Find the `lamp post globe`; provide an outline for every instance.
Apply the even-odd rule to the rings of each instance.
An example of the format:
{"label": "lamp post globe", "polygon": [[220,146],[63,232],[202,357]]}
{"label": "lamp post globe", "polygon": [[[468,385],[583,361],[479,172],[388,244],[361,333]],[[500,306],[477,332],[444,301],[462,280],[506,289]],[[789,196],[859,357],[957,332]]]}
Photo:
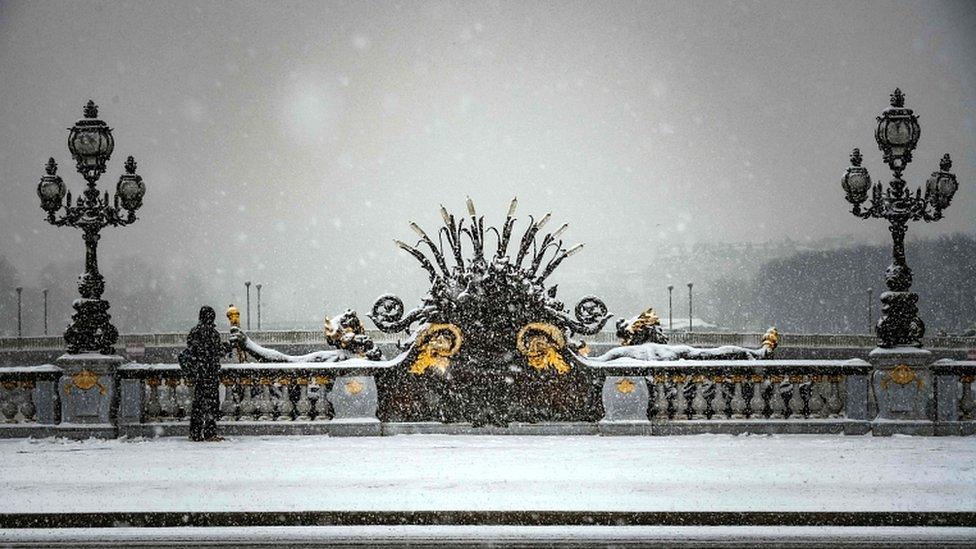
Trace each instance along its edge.
{"label": "lamp post globe", "polygon": [[93,101],[89,100],[83,111],[84,117],[77,122],[73,127],[69,128],[68,147],[77,164],[77,169],[91,186],[106,169],[106,165],[114,149],[114,139],[112,135],[112,129],[108,127],[106,123],[98,118],[98,108]]}

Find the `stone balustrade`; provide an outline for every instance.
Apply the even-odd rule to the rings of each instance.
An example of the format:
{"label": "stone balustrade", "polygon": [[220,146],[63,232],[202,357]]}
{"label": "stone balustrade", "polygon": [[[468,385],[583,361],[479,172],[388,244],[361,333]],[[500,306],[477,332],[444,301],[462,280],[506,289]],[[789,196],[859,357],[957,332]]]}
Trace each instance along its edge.
{"label": "stone balustrade", "polygon": [[[379,423],[376,418],[377,390],[370,369],[333,363],[259,364],[223,364],[220,375],[220,420],[222,432],[229,434],[380,434]],[[127,364],[119,367],[120,383],[119,434],[129,436],[156,436],[174,434],[186,434],[192,406],[192,385],[177,364]]]}
{"label": "stone balustrade", "polygon": [[[359,435],[436,432],[451,433],[486,432],[662,435],[705,433],[798,433],[891,434],[890,421],[884,417],[879,391],[913,390],[925,396],[925,417],[911,421],[916,434],[976,435],[974,400],[976,361],[939,360],[904,378],[862,360],[725,360],[648,362],[620,359],[610,362],[586,361],[578,366],[590,369],[597,380],[603,380],[603,420],[595,424],[514,424],[506,428],[472,428],[463,424],[417,423],[379,423],[376,414],[381,390],[374,381],[386,366],[358,360],[337,363],[223,364],[220,374],[220,431],[226,435],[318,434]],[[96,426],[98,436],[154,437],[187,435],[193,388],[177,364],[120,364],[111,378],[81,370],[72,374],[53,365],[0,369],[0,437],[89,436]],[[96,418],[97,425],[85,426],[70,420],[86,405],[101,412],[104,401],[110,402],[108,423]]]}
{"label": "stone balustrade", "polygon": [[935,362],[932,366],[935,383],[936,405],[936,434],[952,435],[957,434],[976,434],[976,398],[973,393],[976,388],[976,361],[957,361],[944,359]]}
{"label": "stone balustrade", "polygon": [[50,365],[24,367],[0,368],[0,437],[48,436],[54,433],[49,427],[59,423],[60,413],[57,385],[62,373],[60,368]]}
{"label": "stone balustrade", "polygon": [[719,432],[726,433],[836,433],[861,434],[870,431],[868,383],[872,365],[860,359],[843,361],[807,360],[664,361],[650,365],[644,362],[622,359],[594,367],[605,375],[603,398],[605,414],[601,429],[608,433],[633,433],[666,434]]}

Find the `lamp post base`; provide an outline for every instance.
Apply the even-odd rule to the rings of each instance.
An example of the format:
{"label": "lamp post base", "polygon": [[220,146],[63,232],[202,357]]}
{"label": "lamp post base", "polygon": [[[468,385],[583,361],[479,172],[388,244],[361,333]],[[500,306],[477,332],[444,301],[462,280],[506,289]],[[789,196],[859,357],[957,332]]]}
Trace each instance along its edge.
{"label": "lamp post base", "polygon": [[882,309],[880,318],[877,325],[878,346],[887,349],[903,347],[921,347],[925,329],[923,321],[918,317],[918,311],[917,306],[918,296],[915,292],[901,291],[886,291],[881,294]]}
{"label": "lamp post base", "polygon": [[114,424],[116,414],[114,409],[117,405],[116,390],[116,369],[127,361],[124,357],[91,353],[72,354],[69,353],[58,358],[55,364],[64,371],[60,379],[58,391],[61,402],[61,424],[64,429],[77,429],[81,436],[93,429],[97,430]]}
{"label": "lamp post base", "polygon": [[[876,421],[888,424],[890,432],[904,432],[908,434],[917,432],[918,427],[917,422],[933,419],[934,396],[931,370],[932,353],[928,350],[911,347],[876,348],[870,352],[868,361],[873,365],[872,388],[876,399],[877,411]],[[905,430],[900,430],[898,424],[903,422]]]}
{"label": "lamp post base", "polygon": [[64,335],[69,354],[88,353],[99,353],[103,355],[112,355],[115,351],[115,345],[118,340],[118,330],[110,323],[109,304],[106,300],[99,299],[79,298],[74,301],[73,306],[76,311],[72,316],[72,321]]}

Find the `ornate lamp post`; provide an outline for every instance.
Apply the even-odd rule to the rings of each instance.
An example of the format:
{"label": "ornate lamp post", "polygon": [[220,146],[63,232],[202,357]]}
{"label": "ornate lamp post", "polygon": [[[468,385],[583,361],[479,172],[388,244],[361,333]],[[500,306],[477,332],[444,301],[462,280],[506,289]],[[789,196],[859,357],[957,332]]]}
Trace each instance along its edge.
{"label": "ornate lamp post", "polygon": [[114,198],[110,199],[108,191],[102,195],[96,187],[97,181],[104,172],[114,148],[112,129],[99,119],[97,106],[90,100],[84,108],[84,117],[69,129],[68,147],[76,164],[76,169],[87,182],[87,186],[74,203],[62,180],[57,174],[57,165],[52,157],[48,162],[46,172],[36,188],[42,207],[47,213],[47,221],[56,226],[67,226],[81,229],[86,248],[85,273],[80,277],[79,290],[81,297],[72,304],[76,311],[64,335],[69,353],[95,352],[108,355],[113,353],[119,333],[110,322],[109,303],[101,298],[104,288],[104,280],[98,269],[97,258],[97,246],[101,229],[107,226],[126,226],[136,221],[135,212],[141,207],[145,189],[142,179],[136,172],[136,162],[130,155],[124,165],[126,173],[119,177]]}
{"label": "ornate lamp post", "polygon": [[687,285],[688,289],[689,305],[689,325],[688,329],[689,333],[693,331],[693,293],[692,295],[693,283],[688,281]]}
{"label": "ornate lamp post", "polygon": [[[924,324],[918,316],[917,303],[918,295],[910,291],[913,273],[906,263],[904,240],[909,222],[922,220],[932,222],[941,220],[944,209],[948,207],[959,185],[951,171],[951,157],[945,153],[940,163],[940,170],[932,173],[923,190],[918,188],[914,193],[907,189],[902,173],[910,161],[920,135],[920,128],[916,117],[911,109],[905,108],[905,97],[900,89],[895,89],[890,98],[890,105],[879,117],[875,137],[884,159],[894,176],[886,190],[880,182],[873,185],[866,168],[861,167],[862,159],[859,149],[855,148],[851,155],[851,164],[842,179],[842,185],[854,215],[864,219],[878,218],[887,220],[893,240],[893,263],[886,269],[885,280],[888,290],[881,293],[882,311],[877,326],[878,346],[882,348],[921,347],[921,340],[924,334]],[[861,207],[871,190],[871,200],[866,208]]]}

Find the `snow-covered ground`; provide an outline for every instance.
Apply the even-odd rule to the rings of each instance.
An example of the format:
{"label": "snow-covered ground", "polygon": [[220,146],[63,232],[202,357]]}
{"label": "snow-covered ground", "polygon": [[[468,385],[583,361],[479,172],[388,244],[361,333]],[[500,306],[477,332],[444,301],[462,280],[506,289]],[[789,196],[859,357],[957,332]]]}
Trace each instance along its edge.
{"label": "snow-covered ground", "polygon": [[182,439],[86,441],[44,440],[0,440],[0,513],[147,511],[434,510],[743,511],[976,511],[976,437],[754,436],[597,437],[403,435],[371,438],[295,437],[239,437],[216,443],[192,443]]}

